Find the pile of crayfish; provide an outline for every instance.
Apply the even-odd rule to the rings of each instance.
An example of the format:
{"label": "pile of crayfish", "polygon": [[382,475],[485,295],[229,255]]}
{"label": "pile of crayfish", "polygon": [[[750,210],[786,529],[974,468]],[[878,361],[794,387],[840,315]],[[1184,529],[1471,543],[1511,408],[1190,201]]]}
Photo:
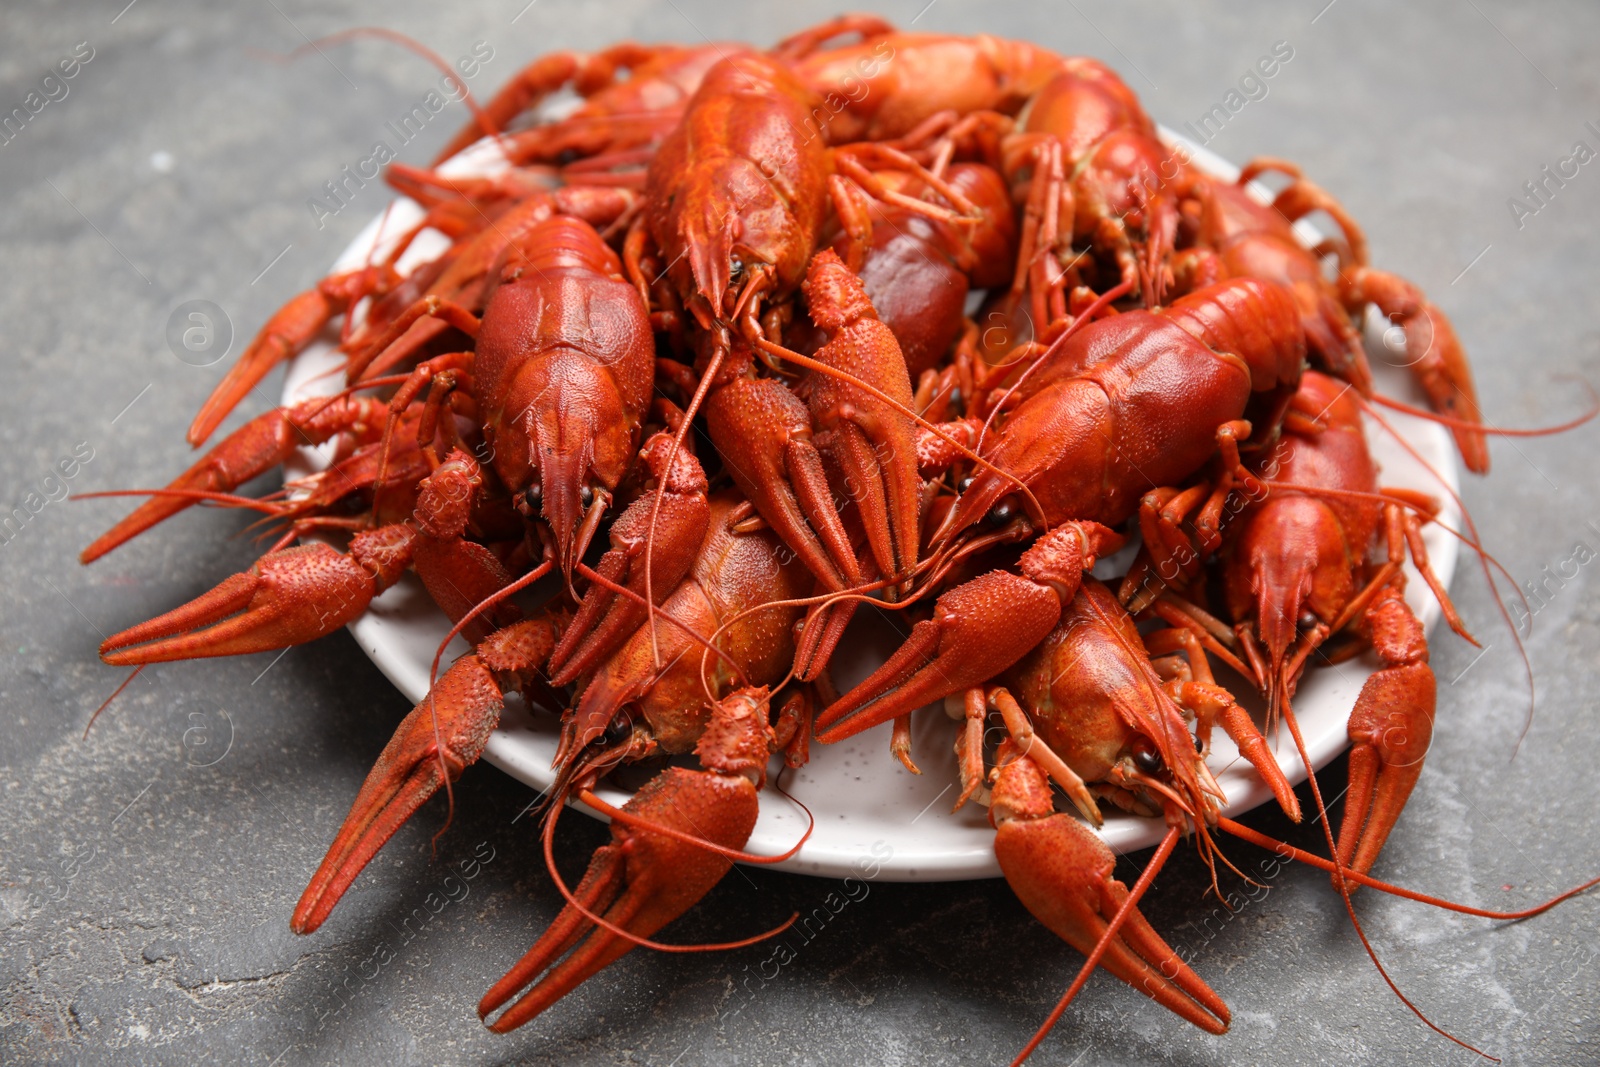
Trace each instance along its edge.
{"label": "pile of crayfish", "polygon": [[[480,756],[511,692],[560,717],[556,784],[543,818],[546,855],[561,806],[579,799],[611,816],[611,835],[549,929],[478,1006],[494,1031],[517,1028],[696,904],[745,853],[770,765],[892,722],[884,775],[913,770],[912,715],[957,717],[958,802],[987,805],[999,867],[1029,911],[1089,959],[1052,1021],[1097,965],[1212,1034],[1227,1030],[1230,1009],[1139,914],[1137,898],[1182,837],[1215,867],[1219,830],[1260,840],[1219,813],[1226,799],[1205,760],[1220,726],[1293,820],[1302,806],[1242,699],[1250,689],[1303,751],[1292,699],[1309,666],[1371,652],[1377,664],[1349,715],[1349,792],[1326,858],[1289,851],[1329,870],[1344,900],[1368,875],[1419,776],[1436,708],[1424,630],[1404,598],[1408,558],[1469,641],[1422,544],[1439,502],[1381,485],[1361,421],[1375,399],[1360,329],[1369,306],[1405,331],[1413,374],[1473,472],[1489,466],[1470,370],[1450,322],[1412,283],[1368,264],[1365,238],[1337,201],[1283,160],[1256,159],[1233,182],[1199,171],[1183,147],[1163,140],[1130,88],[1102,63],[996,37],[902,33],[877,18],[845,15],[762,50],[739,44],[639,45],[539,57],[482,107],[428,168],[392,163],[387,179],[426,211],[421,222],[359,269],[326,277],[274,314],[206,402],[187,434],[200,447],[270,371],[342,322],[343,391],[270,411],[240,426],[83,552],[86,564],[197,502],[252,508],[281,523],[281,538],[251,567],[188,604],[106,639],[101,658],[125,666],[281,649],[336,631],[410,570],[473,648],[446,667],[385,748],[292,916],[295,932],[315,931],[397,827]],[[864,601],[905,620],[905,641],[867,680],[839,695],[828,664]],[[1106,806],[1164,820],[1163,842],[1133,891],[1113,876],[1113,854],[1095,833]],[[310,445],[337,443],[329,466],[260,499],[234,492]],[[619,809],[594,794],[603,776],[646,760],[660,771]],[[439,165],[488,139],[502,164],[472,177]],[[406,273],[396,263],[422,232],[444,236],[448,250]],[[1138,536],[1119,581],[1088,573]],[[1334,224],[1313,249],[1293,229],[1311,214]]]}

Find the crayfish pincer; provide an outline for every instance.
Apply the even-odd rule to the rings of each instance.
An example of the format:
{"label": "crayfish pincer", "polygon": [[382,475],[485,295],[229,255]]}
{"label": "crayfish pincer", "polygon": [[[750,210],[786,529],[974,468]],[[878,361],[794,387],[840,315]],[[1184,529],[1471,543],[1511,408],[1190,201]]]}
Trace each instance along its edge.
{"label": "crayfish pincer", "polygon": [[531,683],[553,647],[558,628],[551,618],[520,621],[490,635],[477,649],[457,660],[403,720],[366,779],[330,848],[297,904],[289,925],[296,934],[308,934],[319,928],[365,866],[421,805],[480,757],[504,707],[504,691]]}
{"label": "crayfish pincer", "polygon": [[[525,1024],[590,977],[646,940],[705,896],[731,868],[734,859],[754,860],[737,851],[747,842],[758,815],[758,792],[765,785],[767,762],[777,743],[768,721],[768,690],[740,689],[712,706],[710,718],[695,749],[703,770],[669,767],[639,790],[620,811],[610,807],[612,842],[597,851],[575,893],[567,893],[568,904],[525,956],[483,996],[478,1011],[484,1019],[516,998],[511,1007],[488,1025],[501,1033]],[[547,822],[547,845],[555,820]]]}
{"label": "crayfish pincer", "polygon": [[997,832],[993,849],[1011,888],[1037,920],[1088,957],[1104,944],[1099,964],[1138,991],[1197,1026],[1214,1034],[1225,1033],[1232,1017],[1225,1003],[1164,941],[1135,906],[1129,910],[1119,931],[1106,938],[1112,920],[1128,902],[1129,889],[1112,875],[1116,858],[1111,849],[1080,820],[1055,810],[1048,777],[1022,747],[1009,740],[1003,745],[989,813]]}
{"label": "crayfish pincer", "polygon": [[850,381],[814,370],[799,387],[812,412],[818,449],[842,471],[841,481],[846,494],[856,503],[879,572],[897,584],[910,581],[918,556],[920,485],[915,464],[915,437],[909,408],[912,401],[910,377],[898,344],[889,327],[880,321],[861,281],[831,249],[825,249],[813,256],[804,287],[812,318],[830,338],[815,355],[816,362],[868,384],[892,403]]}
{"label": "crayfish pincer", "polygon": [[1001,674],[1054,629],[1065,605],[1072,601],[1083,575],[1099,557],[1122,546],[1123,537],[1095,522],[1068,522],[1044,537],[1020,557],[1021,576],[1002,570],[991,571],[942,594],[935,604],[934,617],[916,624],[907,640],[878,670],[817,716],[817,738],[824,743],[834,743]]}

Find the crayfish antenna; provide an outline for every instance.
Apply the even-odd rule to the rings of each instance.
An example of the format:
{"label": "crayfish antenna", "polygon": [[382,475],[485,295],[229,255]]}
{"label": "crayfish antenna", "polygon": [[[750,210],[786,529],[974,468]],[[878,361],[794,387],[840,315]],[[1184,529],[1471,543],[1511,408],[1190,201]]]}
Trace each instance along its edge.
{"label": "crayfish antenna", "polygon": [[451,93],[458,91],[462,94],[460,98],[474,117],[474,121],[458,134],[435,159],[436,164],[468,146],[482,136],[498,136],[503,126],[516,116],[521,107],[502,115],[498,112],[492,113],[480,104],[452,65],[436,52],[411,36],[383,27],[354,27],[311,40],[285,55],[271,52],[262,53],[268,58],[282,62],[291,62],[313,52],[321,53],[321,48],[363,38],[373,38],[397,44],[424,59],[451,80]]}
{"label": "crayfish antenna", "polygon": [[1390,397],[1376,395],[1361,401],[1368,405],[1378,405],[1439,424],[1453,430],[1466,430],[1478,435],[1504,437],[1533,437],[1550,436],[1576,429],[1600,415],[1600,399],[1590,385],[1584,381],[1585,389],[1589,394],[1591,406],[1585,413],[1564,422],[1545,427],[1521,428],[1497,427],[1418,408]]}
{"label": "crayfish antenna", "polygon": [[[685,441],[691,430],[693,420],[703,404],[729,350],[730,343],[724,328],[715,329],[715,341],[712,355],[686,407],[676,418],[676,426],[670,428],[672,439],[664,461],[664,468],[669,471],[674,470],[679,452],[685,449]],[[651,645],[653,665],[659,667],[661,660],[657,634],[654,550],[664,494],[657,493],[652,500],[645,538],[644,563],[644,601]]]}
{"label": "crayfish antenna", "polygon": [[[1594,389],[1585,382],[1585,387],[1590,394],[1591,407],[1583,414],[1567,421],[1546,427],[1524,428],[1504,428],[1484,424],[1478,412],[1475,397],[1470,400],[1470,417],[1458,417],[1435,411],[1428,411],[1389,397],[1377,395],[1361,399],[1369,414],[1373,406],[1381,406],[1444,426],[1452,432],[1468,469],[1480,474],[1487,472],[1489,463],[1486,438],[1491,437],[1532,437],[1547,436],[1569,431],[1585,424],[1600,414],[1600,398],[1596,397]],[[1449,386],[1441,383],[1437,389],[1429,388],[1427,392],[1437,405],[1449,410],[1456,410],[1461,406],[1452,398]],[[1443,316],[1432,305],[1428,305],[1433,314]]]}
{"label": "crayfish antenna", "polygon": [[[1600,877],[1591,879],[1528,908],[1508,911],[1478,908],[1405,888],[1345,868],[1342,875],[1348,881],[1395,896],[1466,915],[1501,921],[1519,921],[1542,914],[1600,884]],[[1332,873],[1337,865],[1327,859],[1266,835],[1227,817],[1218,817],[1217,828],[1246,842]]]}
{"label": "crayfish antenna", "polygon": [[142,664],[135,668],[116,688],[111,695],[96,708],[85,728],[82,739],[86,740],[94,723],[98,718],[133,681],[143,670],[146,665]]}
{"label": "crayfish antenna", "polygon": [[[1330,853],[1335,858],[1332,865],[1333,883],[1340,893],[1353,929],[1381,978],[1394,994],[1424,1025],[1457,1045],[1493,1062],[1500,1062],[1497,1058],[1460,1039],[1436,1024],[1404,994],[1379,959],[1354,910],[1351,895],[1352,872],[1345,865],[1336,846],[1327,809],[1315,773],[1308,772],[1307,780],[1310,785],[1322,830]],[[1303,766],[1310,768],[1312,764],[1287,692],[1281,694],[1282,720],[1288,725]]]}

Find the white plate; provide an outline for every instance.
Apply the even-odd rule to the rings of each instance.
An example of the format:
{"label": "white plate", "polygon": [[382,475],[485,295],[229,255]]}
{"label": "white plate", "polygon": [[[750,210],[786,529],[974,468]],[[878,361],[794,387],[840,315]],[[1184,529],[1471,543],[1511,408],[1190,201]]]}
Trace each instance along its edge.
{"label": "white plate", "polygon": [[[957,768],[952,750],[957,724],[933,707],[913,717],[914,757],[924,773],[913,777],[888,756],[889,724],[833,746],[813,744],[808,766],[783,775],[781,784],[815,814],[816,830],[798,854],[775,866],[793,872],[840,878],[877,865],[876,877],[902,882],[999,877],[986,809],[974,803],[950,813]],[[431,657],[449,625],[412,574],[381,595],[349,629],[380,670],[414,703],[425,696]],[[1295,706],[1313,765],[1321,769],[1347,746],[1346,717],[1374,663],[1370,657],[1310,672],[1300,686]],[[532,716],[514,698],[485,750],[486,760],[538,790],[549,787],[558,729],[551,715]],[[1417,489],[1444,498],[1443,521],[1456,527],[1459,515],[1436,479],[1371,421],[1368,437],[1386,486]],[[1233,817],[1271,799],[1269,791],[1220,730],[1214,736],[1210,763],[1229,801],[1224,811]],[[321,342],[306,350],[287,370],[284,403],[335,392],[342,384],[341,361],[330,343]],[[841,691],[868,673],[894,645],[895,633],[886,621],[865,620],[841,649],[834,668]],[[334,271],[357,269],[422,217],[420,206],[402,197],[364,230],[334,264]],[[768,789],[748,850],[770,856],[786,851],[805,829],[805,817],[795,806]],[[1386,416],[1452,488],[1457,489],[1456,454],[1449,434],[1435,423],[1395,413]],[[1155,845],[1164,830],[1161,821],[1108,812],[1102,836],[1115,851],[1126,852]],[[1423,535],[1436,573],[1448,584],[1457,559],[1457,542],[1434,524]],[[503,163],[495,145],[484,141],[445,166],[450,174],[484,173]],[[1408,601],[1428,627],[1439,617],[1440,607],[1408,562]],[[1402,369],[1375,365],[1380,391],[1420,403],[1420,395]],[[1237,168],[1165,129],[1162,136],[1189,149],[1199,167],[1227,180],[1237,177]],[[429,231],[416,241],[398,266],[403,272],[438,255],[447,245],[443,236]],[[1300,783],[1307,775],[1286,732],[1273,746],[1291,783]],[[291,477],[325,467],[331,448],[305,449],[290,466]],[[442,662],[446,665],[469,647],[458,637]],[[600,795],[619,806],[628,794],[607,786]],[[1302,222],[1301,238],[1315,244],[1317,234]]]}

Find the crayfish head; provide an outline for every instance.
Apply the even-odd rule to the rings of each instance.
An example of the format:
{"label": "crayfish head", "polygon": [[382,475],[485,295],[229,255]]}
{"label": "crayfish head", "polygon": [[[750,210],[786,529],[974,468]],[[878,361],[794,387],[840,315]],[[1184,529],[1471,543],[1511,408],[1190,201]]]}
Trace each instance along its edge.
{"label": "crayfish head", "polygon": [[528,433],[531,465],[536,472],[537,489],[530,488],[529,503],[536,499],[553,537],[558,563],[563,574],[569,576],[589,545],[611,501],[613,489],[632,456],[637,438],[623,422],[607,423],[604,412],[595,410],[571,396],[541,412]]}
{"label": "crayfish head", "polygon": [[705,769],[731,775],[744,775],[759,789],[764,787],[769,759],[776,746],[775,735],[769,723],[770,689],[762,686],[741,688],[722,700],[713,702],[710,716],[695,751]]}
{"label": "crayfish head", "polygon": [[705,183],[690,183],[676,193],[670,214],[675,216],[668,232],[656,234],[664,253],[676,255],[668,269],[672,273],[677,289],[685,296],[694,312],[696,305],[716,323],[730,320],[746,268],[741,242],[745,232],[744,214],[729,208],[728,196],[756,192],[745,187],[751,179],[743,168],[727,164]]}
{"label": "crayfish head", "polygon": [[588,465],[587,448],[562,453],[550,452],[542,456],[539,496],[542,513],[549,526],[555,542],[557,560],[563,575],[570,575],[587,548],[611,496],[606,488],[583,476]]}
{"label": "crayfish head", "polygon": [[1326,502],[1296,494],[1284,494],[1269,500],[1253,518],[1243,533],[1225,574],[1229,599],[1234,618],[1253,621],[1256,639],[1263,645],[1271,668],[1270,687],[1283,675],[1286,661],[1304,634],[1317,642],[1355,593],[1355,581],[1342,526]]}
{"label": "crayfish head", "polygon": [[1208,819],[1206,795],[1215,788],[1180,709],[1166,691],[1141,648],[1139,631],[1111,590],[1092,578],[1085,580],[1052,633],[1006,674],[1008,688],[1026,710],[1036,736],[1096,793],[1123,809],[1148,816],[1168,811]]}
{"label": "crayfish head", "polygon": [[1101,787],[1118,806],[1146,816],[1164,815],[1175,824],[1186,818],[1190,824],[1214,822],[1223,794],[1205,763],[1198,739],[1188,730],[1177,707],[1162,699],[1158,708],[1145,708],[1140,725],[1130,731],[1123,751]]}

